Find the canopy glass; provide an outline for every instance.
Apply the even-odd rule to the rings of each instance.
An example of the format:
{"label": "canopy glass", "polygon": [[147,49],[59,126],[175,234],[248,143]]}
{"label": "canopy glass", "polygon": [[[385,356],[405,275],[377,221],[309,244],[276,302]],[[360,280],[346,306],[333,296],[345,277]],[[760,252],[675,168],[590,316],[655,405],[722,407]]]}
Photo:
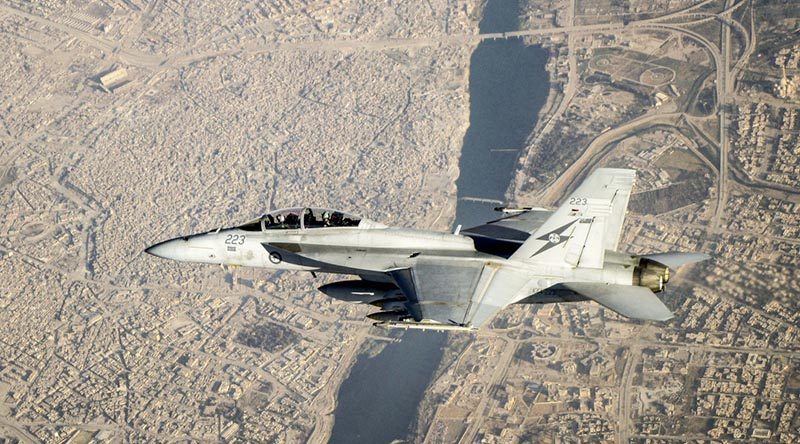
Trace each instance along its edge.
{"label": "canopy glass", "polygon": [[353,215],[336,210],[321,208],[299,207],[297,208],[281,209],[268,213],[257,219],[240,226],[238,228],[245,231],[280,230],[326,228],[339,227],[357,227],[363,219]]}

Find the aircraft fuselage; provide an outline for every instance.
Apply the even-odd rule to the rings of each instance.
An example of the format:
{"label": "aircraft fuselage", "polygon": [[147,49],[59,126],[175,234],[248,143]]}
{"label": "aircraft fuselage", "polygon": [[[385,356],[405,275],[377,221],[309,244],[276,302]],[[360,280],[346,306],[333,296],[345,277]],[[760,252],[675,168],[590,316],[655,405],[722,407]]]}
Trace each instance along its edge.
{"label": "aircraft fuselage", "polygon": [[149,247],[146,252],[160,257],[179,261],[285,270],[348,274],[379,278],[384,273],[390,270],[410,267],[421,261],[482,262],[493,266],[513,269],[528,275],[530,283],[520,295],[518,300],[563,281],[581,281],[631,285],[636,258],[609,251],[603,269],[584,269],[554,264],[540,264],[520,262],[498,257],[477,251],[472,238],[462,235],[403,228],[380,228],[336,227],[331,228],[279,230],[255,232],[231,228],[172,239]]}
{"label": "aircraft fuselage", "polygon": [[596,170],[554,211],[530,208],[501,219],[453,233],[391,227],[337,210],[303,207],[276,210],[239,226],[174,239],[154,245],[145,251],[160,257],[180,261],[355,275],[360,279],[328,283],[319,288],[325,294],[344,301],[367,303],[380,307],[381,311],[367,316],[383,325],[411,328],[441,328],[474,329],[487,322],[497,312],[510,304],[568,302],[590,299],[622,315],[635,319],[665,321],[674,315],[655,294],[663,290],[670,277],[670,268],[708,259],[707,255],[700,253],[666,252],[635,256],[616,252],[635,175],[633,170],[602,168]]}

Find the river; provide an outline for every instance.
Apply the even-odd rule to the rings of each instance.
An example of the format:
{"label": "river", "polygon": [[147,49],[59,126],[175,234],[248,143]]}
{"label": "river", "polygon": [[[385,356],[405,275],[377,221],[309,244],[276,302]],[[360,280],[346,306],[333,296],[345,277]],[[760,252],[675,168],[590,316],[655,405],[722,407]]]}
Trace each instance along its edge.
{"label": "river", "polygon": [[[458,198],[455,223],[468,227],[481,224],[498,216],[491,201],[502,201],[515,173],[516,159],[528,136],[535,127],[537,116],[547,97],[549,89],[548,75],[545,69],[547,51],[537,46],[527,46],[519,39],[482,41],[472,54],[470,65],[470,125],[464,139],[460,162],[460,174],[457,180]],[[376,357],[361,353],[349,375],[339,389],[334,426],[330,443],[387,443],[397,440],[407,440],[413,428],[418,406],[440,363],[443,351],[447,343],[447,334],[427,331],[410,330],[401,334],[399,342],[389,343]],[[479,26],[482,34],[518,30],[519,0],[488,0]],[[467,200],[463,198],[481,199],[485,201]]]}

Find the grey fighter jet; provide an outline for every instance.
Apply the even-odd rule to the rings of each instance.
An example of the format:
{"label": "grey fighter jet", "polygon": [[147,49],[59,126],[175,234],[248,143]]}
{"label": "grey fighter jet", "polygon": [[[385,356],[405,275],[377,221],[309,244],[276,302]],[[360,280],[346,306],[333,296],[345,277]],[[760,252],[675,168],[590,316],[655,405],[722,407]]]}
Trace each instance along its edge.
{"label": "grey fighter jet", "polygon": [[326,284],[318,289],[327,295],[340,300],[374,305],[381,310],[368,316],[380,326],[445,330],[477,329],[507,305],[594,301],[626,317],[643,320],[664,321],[674,316],[655,294],[664,290],[672,268],[707,259],[706,254],[673,252],[638,255],[617,252],[618,242],[635,175],[633,169],[596,169],[555,211],[533,208],[505,210],[507,217],[462,231],[444,233],[405,228],[395,228],[336,210],[316,208],[293,208],[274,211],[242,225],[168,240],[147,248],[146,252],[159,257],[180,261],[352,275],[354,279]]}

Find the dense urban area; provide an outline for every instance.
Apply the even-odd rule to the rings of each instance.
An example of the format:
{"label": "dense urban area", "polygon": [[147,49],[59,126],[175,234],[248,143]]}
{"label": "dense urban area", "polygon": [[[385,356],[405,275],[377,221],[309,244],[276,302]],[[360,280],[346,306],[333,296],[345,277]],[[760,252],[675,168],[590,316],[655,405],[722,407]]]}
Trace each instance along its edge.
{"label": "dense urban area", "polygon": [[331,300],[315,289],[336,277],[167,262],[142,253],[157,240],[241,223],[273,208],[303,205],[342,208],[387,224],[446,231],[453,223],[460,151],[469,122],[469,56],[481,41],[513,38],[548,49],[551,92],[534,131],[519,150],[518,167],[506,200],[524,206],[554,206],[596,166],[636,168],[638,175],[620,245],[629,253],[676,250],[707,252],[713,260],[680,270],[663,298],[677,317],[664,323],[631,321],[593,303],[513,307],[499,313],[489,327],[474,333],[451,333],[440,366],[425,393],[410,440],[427,443],[754,441],[790,443],[800,441],[800,97],[800,3],[762,0],[525,0],[518,31],[482,34],[477,30],[485,2],[440,0],[383,3],[348,0],[181,2],[169,0],[3,1],[0,5],[0,46],[7,62],[0,64],[0,309],[0,442],[164,442],[168,441],[327,442],[333,427],[337,391],[361,352],[398,340],[395,333],[374,327],[364,318],[371,308]]}

